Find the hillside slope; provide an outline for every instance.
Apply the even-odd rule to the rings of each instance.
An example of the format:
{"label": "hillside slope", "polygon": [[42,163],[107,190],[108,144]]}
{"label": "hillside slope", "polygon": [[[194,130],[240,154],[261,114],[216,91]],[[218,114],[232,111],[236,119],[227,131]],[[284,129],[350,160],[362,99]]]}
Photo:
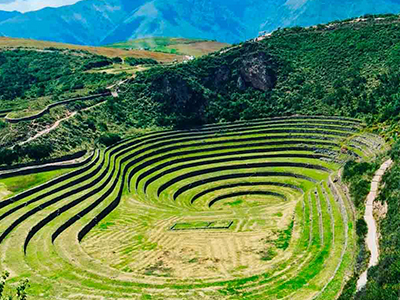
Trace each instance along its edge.
{"label": "hillside slope", "polygon": [[[15,17],[21,15],[21,13],[15,11],[11,12],[5,11],[0,11],[0,22],[3,22],[4,21]],[[0,33],[1,35],[1,31]]]}
{"label": "hillside slope", "polygon": [[[46,144],[50,139],[57,155],[66,151],[79,150],[96,142],[99,133],[105,128],[104,133],[108,131],[124,136],[139,128],[157,128],[161,126],[180,127],[190,127],[202,124],[297,114],[337,115],[361,118],[389,137],[398,135],[400,106],[400,73],[397,67],[400,62],[400,16],[393,15],[350,20],[306,29],[298,28],[280,30],[256,42],[251,41],[199,58],[187,63],[170,66],[157,66],[139,74],[119,88],[119,100],[112,99],[105,105],[85,114],[81,121],[65,122],[59,130],[40,138],[37,142]],[[79,125],[83,122],[90,123],[94,133]],[[19,129],[5,127],[4,131],[15,130]],[[42,54],[36,53],[39,61]]]}
{"label": "hillside slope", "polygon": [[[82,70],[80,77],[91,85],[124,80],[118,88],[119,97],[110,97],[99,103],[85,103],[92,110],[82,110],[83,103],[51,112],[47,119],[42,118],[16,126],[0,121],[3,139],[10,134],[31,133],[38,124],[50,125],[62,114],[76,113],[76,117],[67,119],[56,129],[40,137],[27,147],[4,151],[13,156],[20,151],[30,158],[45,157],[39,150],[50,150],[52,157],[74,151],[115,144],[92,161],[85,171],[77,173],[76,184],[83,176],[91,182],[87,187],[107,189],[113,199],[86,220],[85,235],[106,215],[118,206],[126,181],[117,179],[130,168],[139,190],[146,197],[146,189],[158,199],[150,205],[153,214],[155,203],[182,204],[179,195],[192,188],[198,188],[198,194],[205,191],[202,184],[211,178],[209,171],[223,173],[213,178],[226,179],[238,169],[250,169],[244,176],[254,179],[253,171],[260,172],[266,165],[242,163],[249,152],[237,152],[238,147],[257,149],[255,160],[261,159],[259,150],[266,145],[274,150],[293,151],[313,150],[312,159],[325,166],[350,159],[349,154],[369,153],[372,157],[358,163],[350,161],[344,169],[342,179],[346,184],[346,171],[352,173],[349,190],[357,210],[362,207],[370,186],[375,166],[382,157],[372,158],[374,149],[386,148],[385,142],[370,132],[380,133],[391,143],[398,140],[391,154],[395,164],[383,179],[385,186],[378,200],[388,204],[387,217],[381,221],[381,262],[371,270],[367,287],[355,298],[359,300],[396,299],[399,293],[398,213],[399,209],[400,104],[400,15],[369,16],[307,28],[299,27],[277,30],[273,34],[233,46],[183,64],[153,67],[128,80],[103,74],[93,77]],[[314,223],[300,234],[306,242],[295,244],[307,249],[307,253],[297,252],[301,257],[313,258],[310,264],[299,264],[297,259],[274,271],[296,270],[293,281],[285,277],[275,278],[270,272],[242,279],[236,276],[234,284],[218,281],[224,287],[215,296],[243,298],[247,295],[256,298],[292,295],[302,287],[308,294],[320,290],[327,293],[315,299],[335,299],[338,291],[344,290],[340,300],[354,299],[356,278],[367,256],[361,247],[363,227],[359,220],[344,218],[344,208],[335,210],[348,224],[338,223],[328,202],[317,200],[328,197],[335,206],[347,192],[342,188],[340,175],[322,183],[319,174],[313,181],[323,185],[313,186],[302,210],[299,201],[298,212],[313,211],[303,224]],[[142,238],[137,238],[124,228],[104,221],[97,230],[111,230],[109,243],[99,240],[96,231],[82,243],[89,252],[99,264],[94,276],[82,281],[82,277],[77,277],[79,293],[108,297],[109,289],[120,299],[120,288],[127,286],[126,281],[117,287],[118,277],[107,273],[110,258],[125,273],[134,274],[138,270],[145,276],[152,276],[148,283],[160,285],[148,291],[173,292],[163,284],[173,282],[171,269],[179,266],[173,259],[164,264],[152,264],[142,259],[132,260],[132,252],[123,252],[124,256],[113,256],[121,248],[119,232],[128,232],[128,247],[138,245],[137,250],[152,251],[154,246]],[[79,82],[75,72],[86,62],[91,66],[101,58],[72,55],[59,57],[62,53],[12,51],[0,54],[0,64],[7,64],[5,75],[0,73],[3,85],[16,102],[52,92],[39,84],[44,80],[57,90],[72,90]],[[15,226],[3,221],[5,230],[10,226],[11,231],[3,231],[3,240],[13,230],[9,238],[20,243],[19,259],[5,259],[6,263],[17,269],[19,261],[41,267],[43,262],[29,252],[33,249],[49,249],[54,228],[52,221],[59,216],[59,207],[47,208],[39,206],[39,210],[45,209],[48,245],[38,237],[32,238],[42,228],[34,227],[43,217],[27,218],[28,226]],[[334,257],[346,267],[337,269],[339,280],[330,285],[324,285],[334,272],[322,277],[315,275],[319,270],[328,271],[335,266],[327,249],[340,249],[344,244],[352,249]],[[237,168],[204,168],[209,163],[223,164],[230,160],[216,160],[208,155],[213,151],[228,151],[238,157]],[[57,279],[63,267],[69,272],[70,265],[59,266],[55,253],[45,257],[46,268],[43,274]],[[136,230],[143,224],[142,203],[133,201],[120,201],[124,204],[141,205],[124,211],[128,221],[137,213],[141,221],[128,226]],[[196,286],[191,284],[170,286],[179,291],[172,297],[188,299],[187,294],[204,287],[203,276]],[[155,214],[172,223],[151,227],[151,232],[164,232],[176,223],[190,228],[193,224],[171,218],[172,215]],[[316,238],[336,242],[321,249],[322,256],[310,254],[308,243]],[[36,296],[46,292],[52,300],[59,289],[52,289],[53,280],[33,287]],[[357,233],[359,241],[347,245],[331,228]],[[189,127],[218,122],[202,129],[154,132],[159,126],[163,129]],[[80,253],[67,238],[57,249]],[[61,220],[66,222],[84,209],[78,199],[73,199],[78,209]],[[246,242],[246,253],[263,254],[265,264],[271,258],[270,252],[249,251]],[[71,209],[69,198],[60,197],[66,211]],[[106,164],[107,159],[109,163],[98,181],[99,164]],[[284,164],[267,165],[275,170],[288,167],[286,158]],[[312,174],[302,168],[312,166],[307,160],[302,166],[301,176]],[[118,143],[123,138],[132,137],[154,131],[138,140],[127,139]],[[348,216],[359,217],[357,213],[348,205]],[[355,274],[342,290],[343,278],[350,278],[353,270]],[[286,116],[278,120],[254,120],[260,118]],[[22,248],[26,235],[27,255],[25,260]],[[10,246],[6,255],[13,258],[16,252]],[[148,287],[140,280],[140,294]],[[226,259],[237,256],[237,246]],[[4,164],[11,160],[0,152]],[[31,210],[30,205],[21,205],[21,209]],[[210,236],[206,236],[204,245],[210,244]],[[126,259],[126,264],[119,266],[120,258]],[[196,300],[205,295],[190,294]],[[94,293],[100,277],[102,285]],[[32,74],[36,75],[36,83],[31,83]],[[134,272],[125,272],[127,264]],[[194,270],[193,265],[188,263],[187,270]],[[242,120],[232,125],[226,121]],[[207,292],[214,283],[207,282]],[[265,246],[265,230],[261,242]],[[74,231],[69,235],[75,237],[79,234]],[[160,256],[154,255],[149,258],[157,260]],[[68,279],[65,290],[70,292]],[[216,192],[211,186],[207,193]],[[259,259],[251,266],[261,264]],[[59,192],[52,188],[51,195]],[[302,293],[298,299],[306,299]],[[34,228],[32,235],[27,231]],[[78,255],[76,262],[81,266]]]}
{"label": "hillside slope", "polygon": [[59,8],[48,8],[15,16],[4,20],[0,19],[0,34],[11,37],[19,37],[88,45],[109,44],[136,38],[159,36],[166,36],[207,39],[230,43],[234,43],[253,38],[261,31],[272,31],[278,28],[297,25],[306,26],[352,17],[357,17],[364,14],[396,13],[400,12],[400,2],[396,0],[346,0],[338,1],[318,0],[234,0],[230,1],[216,0],[139,0],[135,1],[127,0],[84,0],[73,5]]}
{"label": "hillside slope", "polygon": [[399,82],[399,72],[397,67],[400,61],[400,53],[399,16],[380,17],[354,20],[306,29],[298,28],[280,30],[258,42],[248,42],[196,60],[189,63],[168,68],[155,68],[138,77],[125,96],[124,102],[127,107],[127,113],[144,124],[183,126],[206,123],[301,113],[312,114],[340,115],[365,118],[370,121],[384,121],[394,117],[397,118],[400,111]]}
{"label": "hillside slope", "polygon": [[0,31],[4,36],[25,38],[54,41],[77,44],[99,44],[104,36],[108,34],[127,16],[127,12],[132,8],[128,1],[116,0],[99,1],[95,0],[85,0],[69,6],[54,8],[47,8],[40,10],[26,13],[21,15],[4,21],[0,23]]}

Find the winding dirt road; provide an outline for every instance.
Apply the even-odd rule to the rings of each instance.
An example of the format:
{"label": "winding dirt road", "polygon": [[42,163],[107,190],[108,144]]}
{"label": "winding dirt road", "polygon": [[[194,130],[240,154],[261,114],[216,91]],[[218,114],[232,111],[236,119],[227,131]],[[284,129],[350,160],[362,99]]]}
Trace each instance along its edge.
{"label": "winding dirt road", "polygon": [[371,183],[371,187],[370,192],[367,197],[365,213],[364,218],[366,222],[368,227],[368,231],[366,239],[366,243],[371,255],[367,270],[362,273],[357,283],[357,291],[361,290],[367,283],[368,278],[367,277],[368,271],[370,267],[377,265],[379,258],[379,242],[378,238],[376,222],[373,215],[373,205],[376,198],[378,194],[379,185],[385,172],[389,168],[392,163],[392,159],[389,159],[380,166],[379,170],[377,170],[373,179]]}

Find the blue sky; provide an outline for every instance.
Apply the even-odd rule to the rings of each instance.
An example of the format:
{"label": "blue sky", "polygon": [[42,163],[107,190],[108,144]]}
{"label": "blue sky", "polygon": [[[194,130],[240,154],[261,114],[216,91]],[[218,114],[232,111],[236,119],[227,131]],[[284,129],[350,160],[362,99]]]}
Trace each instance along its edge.
{"label": "blue sky", "polygon": [[22,12],[32,11],[33,10],[37,10],[46,7],[57,7],[65,5],[73,4],[81,0],[0,0],[0,10],[12,11],[15,10]]}

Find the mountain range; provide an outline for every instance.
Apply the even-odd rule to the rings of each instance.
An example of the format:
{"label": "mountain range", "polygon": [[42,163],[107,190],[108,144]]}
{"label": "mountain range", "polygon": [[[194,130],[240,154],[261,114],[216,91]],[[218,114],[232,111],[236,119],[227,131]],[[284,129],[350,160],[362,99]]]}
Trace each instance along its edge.
{"label": "mountain range", "polygon": [[87,45],[101,45],[138,38],[153,36],[164,36],[194,38],[214,39],[222,42],[235,43],[255,37],[262,31],[270,32],[280,27],[301,26],[307,26],[369,14],[400,13],[400,0],[228,0],[92,0],[84,0],[72,5],[56,8],[47,8],[27,13],[9,12],[0,11],[0,36],[18,37]]}

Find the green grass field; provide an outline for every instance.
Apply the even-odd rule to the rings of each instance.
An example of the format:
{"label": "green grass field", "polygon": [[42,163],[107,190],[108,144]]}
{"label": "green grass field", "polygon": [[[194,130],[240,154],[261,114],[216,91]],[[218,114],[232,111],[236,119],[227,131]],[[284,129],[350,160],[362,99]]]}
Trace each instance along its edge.
{"label": "green grass field", "polygon": [[352,272],[356,239],[351,204],[345,195],[338,173],[344,162],[350,159],[369,160],[382,150],[384,143],[379,137],[364,132],[364,124],[358,120],[330,117],[293,116],[228,124],[208,125],[198,129],[155,132],[121,142],[97,153],[88,164],[69,173],[56,171],[21,178],[17,177],[0,181],[0,269],[10,271],[14,282],[27,277],[31,280],[30,299],[335,299],[345,283],[345,278]]}
{"label": "green grass field", "polygon": [[214,41],[198,39],[175,38],[165,37],[154,37],[152,38],[147,38],[130,40],[125,42],[116,43],[111,45],[105,46],[110,48],[130,50],[145,50],[164,53],[182,55],[186,55],[201,56],[212,52],[217,51],[225,47],[229,46],[229,44]]}

